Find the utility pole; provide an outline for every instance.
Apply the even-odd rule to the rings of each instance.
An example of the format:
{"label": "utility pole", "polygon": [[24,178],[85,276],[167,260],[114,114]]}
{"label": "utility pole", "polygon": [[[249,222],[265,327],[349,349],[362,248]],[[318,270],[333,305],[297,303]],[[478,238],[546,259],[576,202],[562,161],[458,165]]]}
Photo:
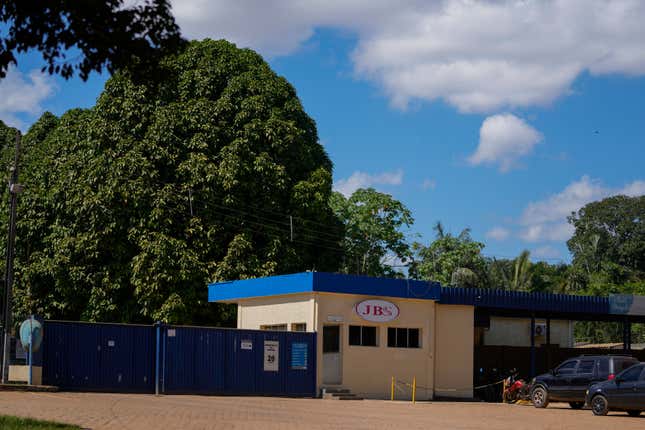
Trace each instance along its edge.
{"label": "utility pole", "polygon": [[8,373],[10,357],[10,340],[12,320],[12,296],[13,274],[14,247],[16,231],[16,216],[17,196],[22,190],[22,186],[18,183],[19,161],[21,137],[20,133],[16,133],[15,146],[14,164],[11,170],[11,176],[9,182],[10,204],[10,212],[6,255],[5,276],[4,307],[3,311],[4,315],[3,327],[2,370],[2,383],[8,383]]}

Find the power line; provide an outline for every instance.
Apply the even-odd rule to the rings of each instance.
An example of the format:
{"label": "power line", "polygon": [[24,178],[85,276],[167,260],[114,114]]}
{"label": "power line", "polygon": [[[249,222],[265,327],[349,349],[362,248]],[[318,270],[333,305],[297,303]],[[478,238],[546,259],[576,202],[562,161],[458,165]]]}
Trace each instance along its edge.
{"label": "power line", "polygon": [[[261,227],[267,228],[284,234],[284,238],[290,238],[290,231],[286,229],[282,229],[281,227],[267,224],[255,221],[248,220],[244,220],[244,222]],[[337,242],[334,242],[330,240],[318,237],[308,233],[302,233],[305,237],[309,237],[317,242],[321,242],[329,244],[338,248],[338,249],[342,249]],[[230,218],[237,219],[235,215],[228,214],[219,212],[214,212],[217,214],[224,217]],[[297,237],[292,240],[297,241]]]}

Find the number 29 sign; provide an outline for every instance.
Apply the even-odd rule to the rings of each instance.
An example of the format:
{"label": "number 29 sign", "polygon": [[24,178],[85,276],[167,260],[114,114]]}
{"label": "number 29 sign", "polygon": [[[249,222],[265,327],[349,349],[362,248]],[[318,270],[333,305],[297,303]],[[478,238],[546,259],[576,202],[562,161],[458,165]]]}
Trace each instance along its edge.
{"label": "number 29 sign", "polygon": [[356,304],[354,310],[359,317],[365,320],[373,322],[386,322],[394,320],[399,316],[399,308],[394,304],[385,300],[371,299],[369,300],[365,300]]}

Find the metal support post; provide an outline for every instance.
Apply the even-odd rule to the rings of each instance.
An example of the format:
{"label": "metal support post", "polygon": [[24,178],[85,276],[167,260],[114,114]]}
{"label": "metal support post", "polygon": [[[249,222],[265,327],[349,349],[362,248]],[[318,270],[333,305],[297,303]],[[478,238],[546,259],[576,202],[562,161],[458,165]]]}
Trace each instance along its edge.
{"label": "metal support post", "polygon": [[536,360],[535,353],[535,317],[533,314],[531,317],[531,327],[530,340],[531,344],[530,351],[530,378],[534,377],[536,372],[535,371]]}
{"label": "metal support post", "polygon": [[155,364],[155,394],[158,395],[160,394],[159,390],[160,374],[160,352],[161,330],[161,324],[162,323],[158,322],[155,324],[156,338]]}

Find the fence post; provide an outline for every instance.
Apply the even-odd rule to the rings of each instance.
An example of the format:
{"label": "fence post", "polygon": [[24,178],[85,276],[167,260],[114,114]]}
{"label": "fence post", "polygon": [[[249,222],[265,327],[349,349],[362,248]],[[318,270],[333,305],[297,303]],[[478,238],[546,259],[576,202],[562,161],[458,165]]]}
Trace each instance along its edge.
{"label": "fence post", "polygon": [[391,378],[391,401],[393,401],[395,397],[395,378],[393,375]]}
{"label": "fence post", "polygon": [[158,321],[155,325],[156,337],[155,365],[155,395],[160,395],[159,391],[160,371],[159,373],[160,367],[160,350],[161,328],[161,322]]}
{"label": "fence post", "polygon": [[28,363],[28,385],[32,385],[33,383],[33,326],[33,319],[34,317],[32,313],[30,316],[30,327],[29,340]]}

